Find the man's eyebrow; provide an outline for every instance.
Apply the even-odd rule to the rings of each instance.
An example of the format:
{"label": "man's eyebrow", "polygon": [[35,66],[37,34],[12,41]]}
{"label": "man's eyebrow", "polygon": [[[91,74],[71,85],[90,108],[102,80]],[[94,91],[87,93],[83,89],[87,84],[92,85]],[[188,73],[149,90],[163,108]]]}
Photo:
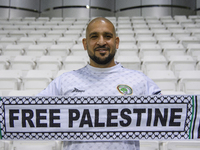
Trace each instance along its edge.
{"label": "man's eyebrow", "polygon": [[113,36],[114,34],[110,32],[105,32],[105,34],[108,34]]}
{"label": "man's eyebrow", "polygon": [[[89,38],[90,37],[93,35],[97,35],[99,33],[95,32],[93,32],[89,34]],[[104,34],[108,34],[112,36],[115,35],[113,33],[109,32],[104,32]]]}
{"label": "man's eyebrow", "polygon": [[93,35],[99,34],[97,32],[93,32],[89,34],[89,38],[90,37]]}

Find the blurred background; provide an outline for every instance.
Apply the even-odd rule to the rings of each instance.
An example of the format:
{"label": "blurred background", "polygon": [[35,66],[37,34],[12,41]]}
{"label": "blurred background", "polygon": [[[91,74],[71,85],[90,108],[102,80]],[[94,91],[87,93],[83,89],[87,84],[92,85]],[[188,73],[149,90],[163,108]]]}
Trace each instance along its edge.
{"label": "blurred background", "polygon": [[122,16],[155,16],[159,17],[163,16],[186,15],[200,15],[200,0],[124,0],[66,0],[0,0],[0,17],[6,18],[23,17],[72,17],[79,18],[84,17],[109,16],[113,16],[117,17]]}

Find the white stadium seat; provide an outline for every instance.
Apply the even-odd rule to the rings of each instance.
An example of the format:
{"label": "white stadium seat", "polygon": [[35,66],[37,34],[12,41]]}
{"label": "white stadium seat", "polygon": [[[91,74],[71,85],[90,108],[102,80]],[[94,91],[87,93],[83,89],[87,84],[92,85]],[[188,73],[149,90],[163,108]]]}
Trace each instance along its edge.
{"label": "white stadium seat", "polygon": [[40,45],[48,46],[48,47],[55,44],[55,42],[57,38],[55,37],[42,37],[37,40],[37,44]]}
{"label": "white stadium seat", "polygon": [[144,73],[146,74],[151,70],[168,70],[168,62],[164,56],[144,56],[142,59],[142,68],[141,68]]}
{"label": "white stadium seat", "polygon": [[139,55],[141,59],[142,58],[145,56],[157,56],[162,55],[162,49],[160,45],[156,44],[143,44],[139,46],[140,51]]}
{"label": "white stadium seat", "polygon": [[169,69],[170,69],[176,74],[174,75],[178,77],[179,76],[179,72],[182,71],[191,70],[195,70],[196,64],[196,63],[192,56],[173,56],[169,57]]}
{"label": "white stadium seat", "polygon": [[9,56],[0,56],[0,70],[4,70],[9,69],[10,65],[10,61],[11,57]]}
{"label": "white stadium seat", "polygon": [[147,75],[150,78],[158,85],[162,92],[163,91],[172,91],[172,92],[177,90],[177,79],[174,74],[171,70],[152,70],[148,72]]}
{"label": "white stadium seat", "polygon": [[32,56],[41,57],[39,56],[47,55],[48,51],[46,46],[44,45],[31,45],[27,47],[25,55]]}
{"label": "white stadium seat", "polygon": [[21,88],[22,79],[21,81],[22,76],[22,72],[19,70],[0,70],[0,90],[1,90],[3,94],[9,94],[7,93],[11,90],[20,90]]}
{"label": "white stadium seat", "polygon": [[18,38],[14,37],[2,37],[0,40],[0,45],[3,45],[1,46],[6,47],[8,45],[16,45]]}
{"label": "white stadium seat", "polygon": [[140,70],[140,66],[141,68],[140,64],[141,64],[139,57],[137,56],[131,55],[133,56],[128,55],[130,56],[125,56],[125,57],[120,55],[116,58],[117,62],[120,62],[121,63],[123,67],[130,69],[136,70]]}
{"label": "white stadium seat", "polygon": [[179,56],[186,55],[186,48],[181,44],[176,44],[170,43],[172,44],[162,44],[161,46],[163,50],[163,53],[166,58],[169,58],[171,56],[176,56],[174,55]]}
{"label": "white stadium seat", "polygon": [[18,40],[17,44],[20,45],[26,45],[24,46],[35,45],[36,43],[36,38],[34,37],[22,37]]}
{"label": "white stadium seat", "polygon": [[36,69],[39,70],[51,70],[54,76],[57,74],[58,70],[60,70],[62,67],[62,63],[63,65],[62,61],[62,57],[60,56],[41,56],[39,60],[37,61],[37,65]]}
{"label": "white stadium seat", "polygon": [[195,93],[200,91],[200,71],[180,71],[178,78],[179,78],[179,91],[182,91],[188,94],[195,94]]}
{"label": "white stadium seat", "polygon": [[64,63],[63,65],[63,69],[66,70],[74,70],[84,67],[87,63],[87,58],[83,56],[77,56],[71,55],[73,56],[67,56],[63,63]]}
{"label": "white stadium seat", "polygon": [[24,55],[25,54],[25,50],[26,46],[22,45],[7,45],[5,49],[3,51],[3,55],[5,55],[9,56],[14,57],[18,55]]}
{"label": "white stadium seat", "polygon": [[11,65],[9,69],[12,70],[21,70],[24,77],[26,75],[29,70],[31,70],[35,69],[36,65],[36,58],[33,56],[17,56],[12,60],[11,61]]}
{"label": "white stadium seat", "polygon": [[27,74],[23,79],[23,90],[41,90],[45,89],[48,85],[53,79],[53,76],[52,71],[48,70],[29,70]]}
{"label": "white stadium seat", "polygon": [[140,150],[159,150],[159,141],[155,141],[154,139],[154,141],[140,140]]}
{"label": "white stadium seat", "polygon": [[176,141],[168,141],[164,142],[162,146],[161,145],[162,150],[199,150],[200,144],[200,142],[199,141],[191,140],[186,140],[182,141],[178,140]]}
{"label": "white stadium seat", "polygon": [[37,150],[35,149],[40,150],[61,150],[61,141],[37,141],[39,140],[35,141],[23,141],[25,140],[21,141],[20,140],[18,141],[13,141],[12,148],[14,150],[14,149],[17,150],[28,150],[26,149],[33,150]]}
{"label": "white stadium seat", "polygon": [[69,49],[67,45],[63,45],[59,44],[60,45],[51,45],[48,49],[48,55],[53,56],[60,56],[65,57],[70,54],[70,53]]}
{"label": "white stadium seat", "polygon": [[188,44],[187,47],[187,53],[190,54],[196,61],[197,58],[200,54],[200,44]]}

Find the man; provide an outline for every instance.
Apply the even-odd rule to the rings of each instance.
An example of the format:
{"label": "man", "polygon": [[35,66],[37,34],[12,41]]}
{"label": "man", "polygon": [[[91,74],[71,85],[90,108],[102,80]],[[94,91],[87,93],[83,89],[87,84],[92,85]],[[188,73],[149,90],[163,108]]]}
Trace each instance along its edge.
{"label": "man", "polygon": [[[64,73],[53,81],[50,84],[45,90],[38,94],[38,96],[112,96],[135,95],[148,95],[159,94],[160,90],[158,86],[150,79],[146,76],[140,72],[134,70],[130,70],[122,67],[119,63],[114,61],[114,57],[119,45],[119,37],[116,36],[115,28],[111,22],[104,18],[100,17],[91,21],[88,26],[86,30],[86,38],[83,39],[83,45],[85,50],[87,50],[90,59],[90,63],[83,68],[73,71]],[[101,149],[103,150],[108,149],[123,150],[121,149],[130,150],[135,150],[135,142],[88,142],[84,143],[80,142],[68,142],[66,148],[71,150],[76,149]]]}
{"label": "man", "polygon": [[90,64],[81,69],[65,73],[51,82],[49,86],[44,90],[37,96],[111,96],[134,95],[148,95],[159,94],[160,90],[158,86],[150,79],[146,76],[140,72],[134,70],[130,70],[122,67],[119,63],[114,61],[114,57],[119,45],[119,37],[116,36],[115,28],[111,22],[104,18],[100,17],[91,21],[88,26],[86,30],[86,38],[83,39],[83,45],[85,50],[87,50],[90,60]]}

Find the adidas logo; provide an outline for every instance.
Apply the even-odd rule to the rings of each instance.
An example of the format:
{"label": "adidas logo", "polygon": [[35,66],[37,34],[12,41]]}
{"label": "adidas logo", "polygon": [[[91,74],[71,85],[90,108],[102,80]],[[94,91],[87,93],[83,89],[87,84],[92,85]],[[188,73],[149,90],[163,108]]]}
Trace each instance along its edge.
{"label": "adidas logo", "polygon": [[85,90],[80,90],[76,88],[73,88],[75,89],[71,92],[85,92]]}

